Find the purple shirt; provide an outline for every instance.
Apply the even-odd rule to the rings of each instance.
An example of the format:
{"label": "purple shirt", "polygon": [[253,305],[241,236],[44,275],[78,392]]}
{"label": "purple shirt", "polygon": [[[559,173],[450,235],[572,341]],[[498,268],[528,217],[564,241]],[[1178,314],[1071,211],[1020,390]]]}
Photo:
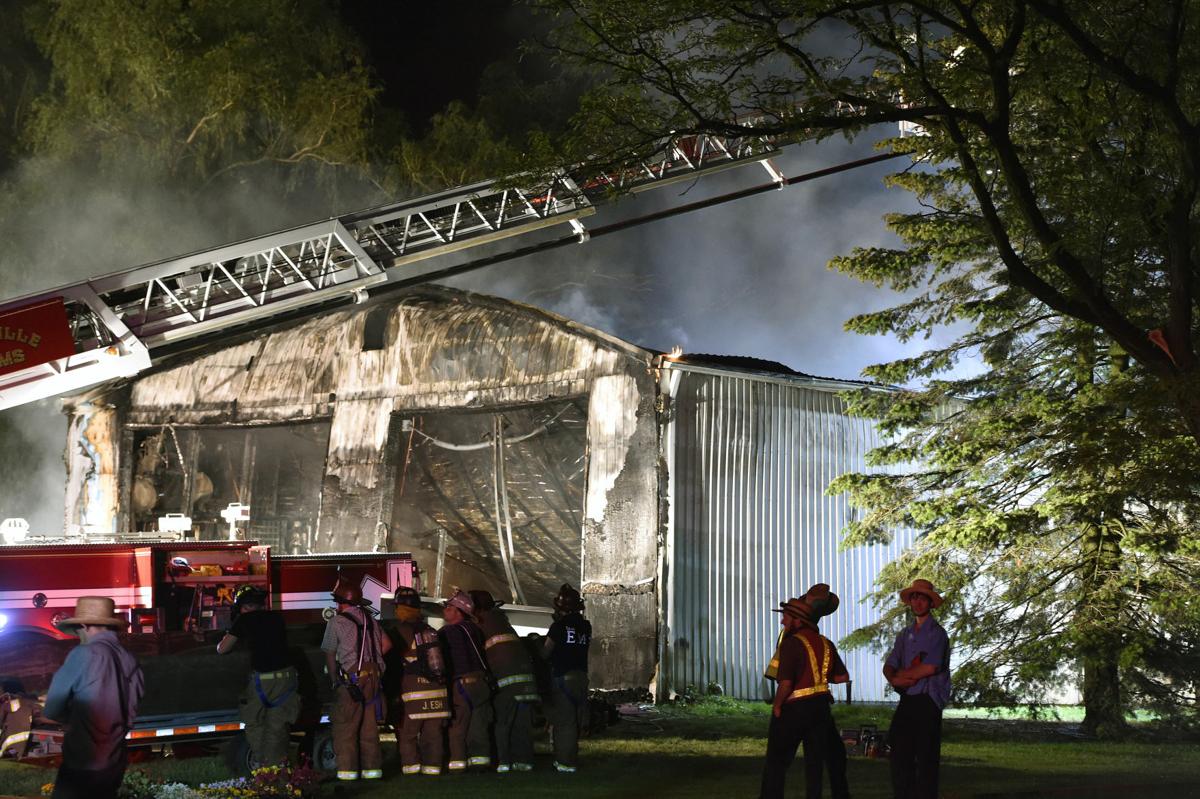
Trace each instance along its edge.
{"label": "purple shirt", "polygon": [[950,646],[946,632],[932,616],[928,616],[919,628],[915,623],[904,629],[898,636],[894,645],[885,662],[899,671],[914,665],[914,661],[920,664],[938,666],[936,674],[921,679],[903,691],[907,695],[928,694],[939,708],[944,708],[949,701],[951,689],[949,669]]}
{"label": "purple shirt", "polygon": [[137,706],[143,694],[143,675],[135,657],[122,647],[113,631],[101,631],[92,634],[87,643],[72,648],[62,666],[53,676],[42,713],[48,718],[64,724],[63,764],[74,769],[97,770],[115,765],[124,754],[124,738],[135,716]]}

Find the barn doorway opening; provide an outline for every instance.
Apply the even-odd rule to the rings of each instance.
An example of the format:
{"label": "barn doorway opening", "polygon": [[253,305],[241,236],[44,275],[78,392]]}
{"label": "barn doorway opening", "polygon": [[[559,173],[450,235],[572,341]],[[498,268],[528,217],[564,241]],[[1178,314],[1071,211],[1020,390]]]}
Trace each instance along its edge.
{"label": "barn doorway opening", "polygon": [[330,431],[329,422],[307,422],[298,424],[257,427],[180,428],[169,425],[135,430],[132,443],[133,474],[130,489],[130,505],[134,531],[156,531],[161,517],[177,513],[192,518],[191,537],[200,540],[225,540],[230,526],[220,513],[232,503],[249,506],[249,520],[239,524],[239,536],[270,545],[275,554],[298,554],[310,551],[316,539],[322,482]]}
{"label": "barn doorway opening", "polygon": [[434,411],[400,416],[392,442],[397,465],[389,549],[412,552],[425,569],[425,593],[445,597],[454,587],[487,589],[499,600],[522,605],[547,606],[563,581],[578,585],[580,579],[587,421],[585,397],[536,405],[484,411]]}

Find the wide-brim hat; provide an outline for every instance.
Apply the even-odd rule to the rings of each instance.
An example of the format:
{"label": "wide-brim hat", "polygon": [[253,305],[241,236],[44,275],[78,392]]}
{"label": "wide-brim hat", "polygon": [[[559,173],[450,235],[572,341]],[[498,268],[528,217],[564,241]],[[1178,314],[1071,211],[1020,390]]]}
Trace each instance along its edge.
{"label": "wide-brim hat", "polygon": [[909,604],[912,595],[918,593],[926,596],[930,599],[932,608],[937,608],[943,603],[943,599],[935,590],[931,582],[924,579],[915,579],[911,586],[899,592],[900,600],[905,604]]}
{"label": "wide-brim hat", "polygon": [[84,596],[77,600],[74,615],[55,623],[56,627],[60,629],[72,629],[87,625],[105,626],[115,628],[128,628],[128,621],[116,615],[115,604],[112,598],[99,596]]}
{"label": "wide-brim hat", "polygon": [[811,604],[803,598],[793,597],[781,603],[778,609],[773,609],[773,612],[782,613],[787,617],[797,619],[806,624],[815,627],[820,615]]}
{"label": "wide-brim hat", "polygon": [[813,609],[820,618],[836,612],[840,605],[840,599],[837,594],[831,591],[828,584],[820,583],[812,586],[806,593],[804,599]]}
{"label": "wide-brim hat", "polygon": [[345,581],[339,574],[334,588],[330,596],[335,602],[352,605],[357,605],[363,607],[372,605],[371,601],[363,597],[360,585]]}

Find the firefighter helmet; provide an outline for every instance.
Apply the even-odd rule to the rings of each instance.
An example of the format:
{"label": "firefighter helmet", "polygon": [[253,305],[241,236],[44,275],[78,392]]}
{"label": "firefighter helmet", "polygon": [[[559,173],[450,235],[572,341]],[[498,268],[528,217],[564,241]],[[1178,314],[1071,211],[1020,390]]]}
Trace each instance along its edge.
{"label": "firefighter helmet", "polygon": [[405,606],[415,608],[420,608],[420,595],[416,590],[410,587],[398,587],[394,596],[394,604],[397,606]]}
{"label": "firefighter helmet", "polygon": [[238,607],[242,607],[246,605],[265,606],[267,598],[267,592],[258,586],[247,584],[237,589],[234,598],[234,602]]}
{"label": "firefighter helmet", "polygon": [[363,598],[361,587],[351,582],[346,581],[339,573],[334,589],[331,593],[331,598],[340,604],[367,606],[371,604],[370,600]]}
{"label": "firefighter helmet", "polygon": [[554,605],[556,609],[564,613],[581,612],[584,610],[584,602],[579,592],[568,584],[564,583],[554,600]]}

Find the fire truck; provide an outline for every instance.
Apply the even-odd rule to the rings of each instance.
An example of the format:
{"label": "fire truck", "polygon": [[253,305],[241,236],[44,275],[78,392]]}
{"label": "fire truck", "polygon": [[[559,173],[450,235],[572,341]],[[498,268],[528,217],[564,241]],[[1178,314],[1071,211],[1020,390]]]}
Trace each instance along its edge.
{"label": "fire truck", "polygon": [[114,541],[101,543],[62,542],[0,546],[0,670],[5,696],[0,698],[0,756],[47,759],[61,750],[62,730],[40,718],[37,700],[77,639],[54,626],[70,615],[80,595],[109,595],[131,624],[123,643],[139,658],[145,677],[145,693],[129,740],[134,747],[234,739],[228,753],[234,767],[249,767],[248,752],[239,736],[238,700],[249,673],[248,652],[217,655],[214,646],[231,624],[236,589],[248,584],[266,589],[271,607],[284,613],[293,663],[299,668],[302,714],[293,731],[304,735],[318,765],[330,765],[332,754],[327,732],[329,687],[319,646],[326,617],[333,612],[329,594],[339,574],[358,581],[375,608],[387,608],[397,587],[420,587],[419,570],[408,553],[356,553],[273,556],[269,547],[250,541],[198,541],[177,538]]}

